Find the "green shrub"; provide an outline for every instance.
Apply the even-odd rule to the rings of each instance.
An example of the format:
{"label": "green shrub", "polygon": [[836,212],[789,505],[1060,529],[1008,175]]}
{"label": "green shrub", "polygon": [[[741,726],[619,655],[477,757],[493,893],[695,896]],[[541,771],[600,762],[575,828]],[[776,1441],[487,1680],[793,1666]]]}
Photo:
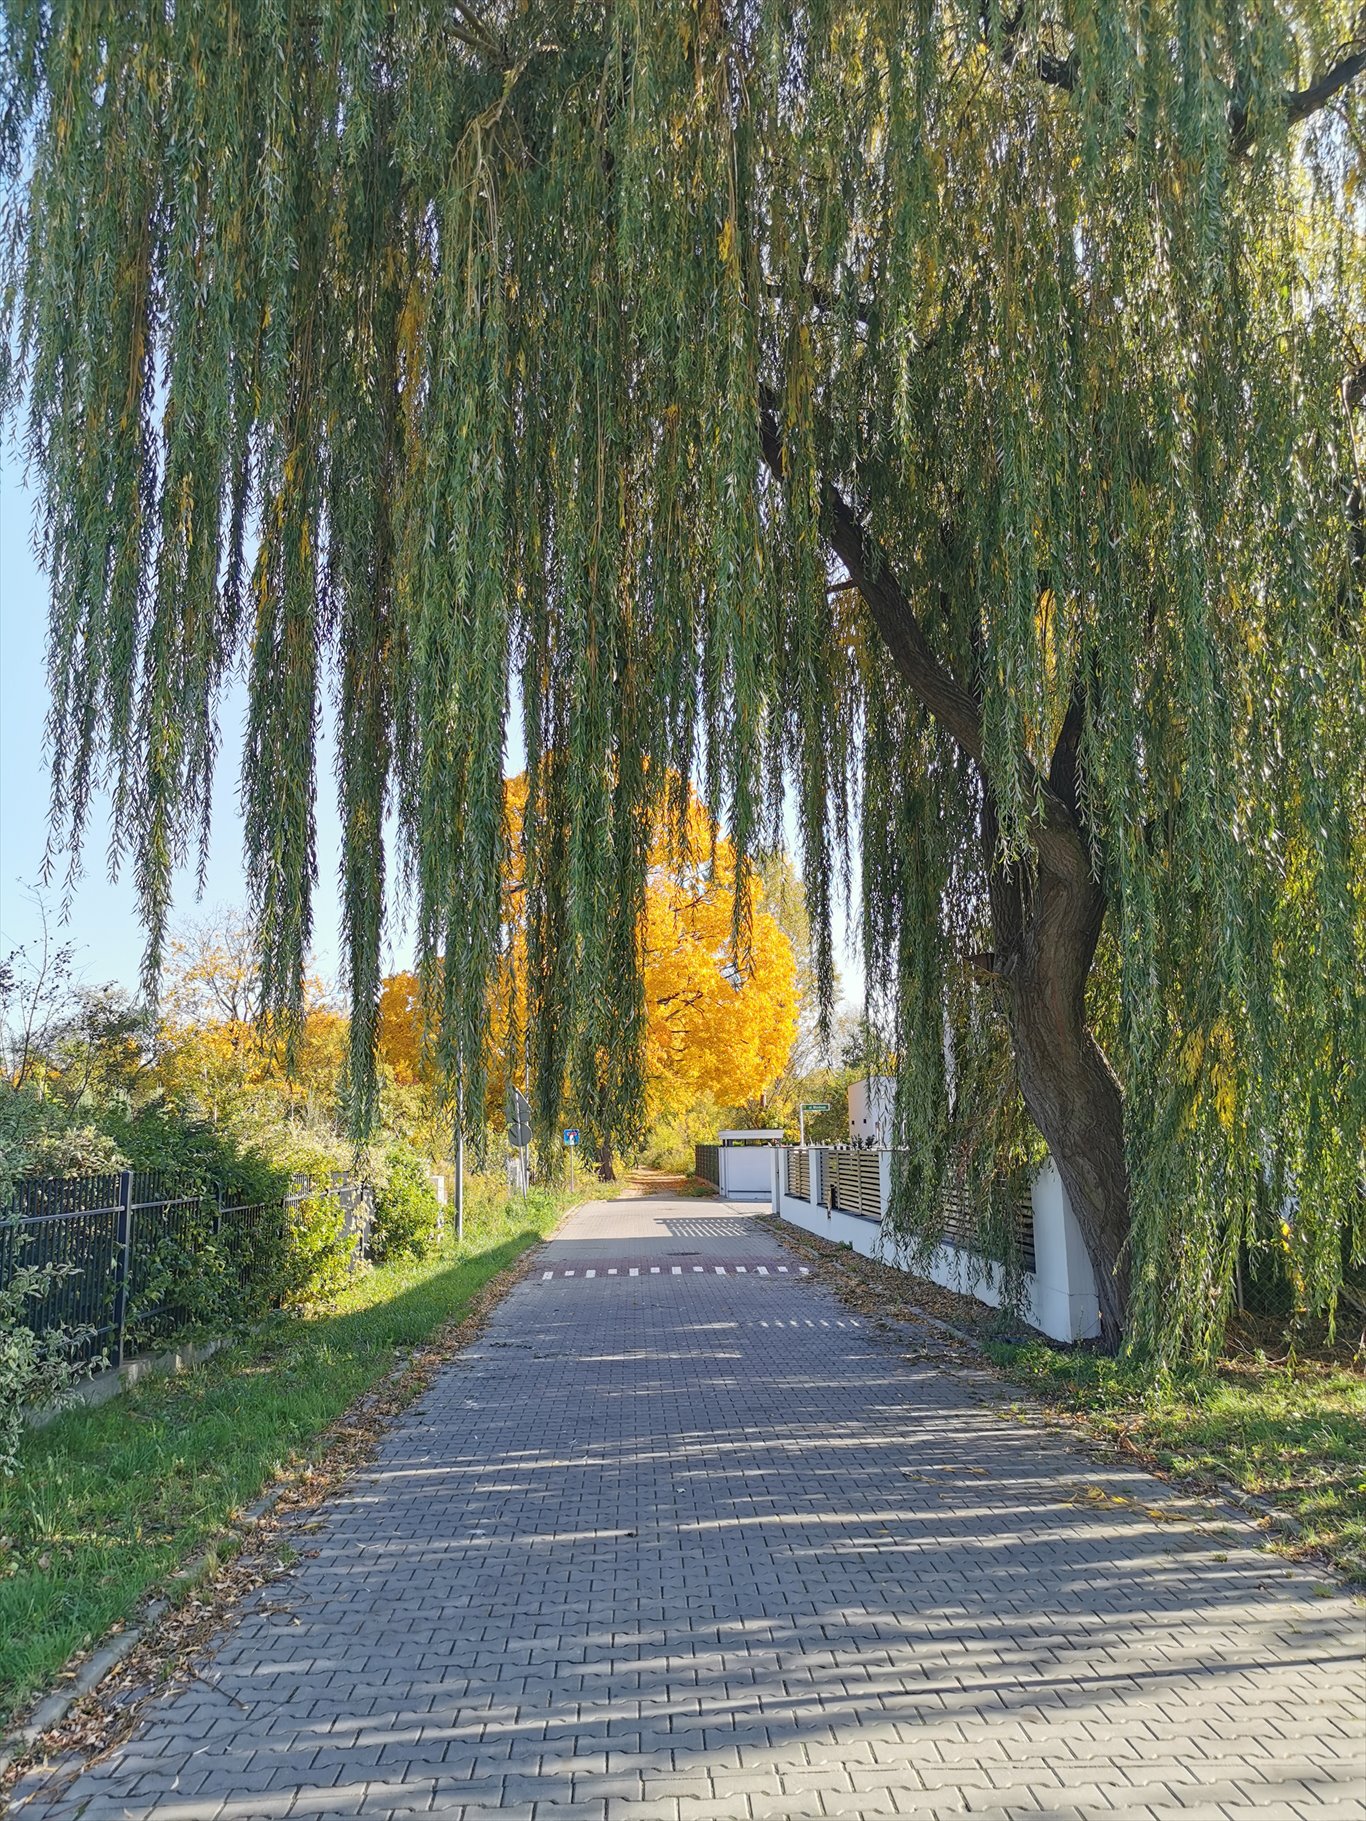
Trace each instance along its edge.
{"label": "green shrub", "polygon": [[101,1110],[100,1123],[134,1169],[163,1171],[182,1188],[192,1184],[210,1192],[221,1189],[225,1200],[252,1204],[282,1197],[287,1191],[291,1170],[299,1167],[271,1146],[268,1154],[258,1143],[244,1141],[228,1130],[185,1112],[162,1100],[133,1111],[112,1104]]}
{"label": "green shrub", "polygon": [[334,1305],[351,1278],[357,1237],[347,1232],[344,1212],[335,1196],[320,1191],[288,1205],[284,1222],[284,1255],[278,1299],[283,1307],[298,1311],[321,1311]]}
{"label": "green shrub", "polygon": [[27,1176],[75,1176],[100,1173],[126,1167],[128,1160],[114,1139],[91,1124],[89,1112],[71,1111],[30,1084],[16,1088],[0,1075],[0,1206],[10,1201],[16,1181]]}
{"label": "green shrub", "polygon": [[345,1213],[337,1197],[323,1188],[296,1198],[272,1197],[246,1221],[235,1220],[233,1208],[225,1208],[221,1230],[215,1234],[209,1208],[185,1230],[163,1234],[140,1272],[136,1299],[128,1314],[137,1346],[155,1335],[186,1327],[227,1331],[263,1318],[272,1307],[311,1312],[331,1309],[350,1280],[356,1264],[357,1234],[348,1231]]}
{"label": "green shrub", "polygon": [[140,1253],[128,1310],[128,1345],[138,1351],[160,1336],[182,1328],[225,1330],[237,1325],[244,1318],[237,1266],[222,1235],[215,1233],[211,1209],[206,1203],[184,1225],[160,1232],[149,1251]]}
{"label": "green shrub", "polygon": [[0,1206],[11,1197],[15,1181],[25,1178],[85,1176],[124,1169],[163,1171],[181,1185],[210,1190],[220,1187],[227,1198],[241,1202],[265,1201],[285,1194],[292,1170],[326,1171],[344,1166],[343,1147],[336,1143],[321,1161],[292,1135],[265,1131],[248,1139],[160,1098],[135,1108],[120,1099],[70,1106],[29,1086],[16,1089],[0,1078]]}
{"label": "green shrub", "polygon": [[[161,1173],[177,1196],[203,1196],[192,1218],[152,1236],[142,1227],[128,1313],[128,1341],[137,1350],[185,1327],[226,1331],[260,1319],[273,1307],[314,1310],[330,1307],[350,1277],[357,1244],[334,1197],[324,1192],[285,1205],[293,1178],[325,1182],[337,1170],[368,1174],[370,1161],[337,1132],[274,1115],[230,1124],[209,1120],[195,1105],[181,1106],[161,1094],[136,1106],[126,1096],[68,1106],[31,1088],[15,1089],[0,1078],[0,1206],[9,1198],[17,1179],[94,1174],[127,1168]],[[225,1220],[215,1234],[214,1209],[221,1193]],[[258,1209],[245,1222],[233,1219],[236,1208]],[[395,1256],[425,1249],[399,1243]]]}
{"label": "green shrub", "polygon": [[416,1151],[406,1146],[395,1146],[385,1156],[383,1180],[377,1192],[374,1221],[371,1231],[371,1251],[376,1261],[382,1263],[405,1257],[420,1258],[427,1256],[436,1246],[439,1206],[427,1165]]}
{"label": "green shrub", "polygon": [[74,1354],[90,1332],[89,1328],[53,1327],[37,1333],[22,1321],[28,1301],[45,1298],[56,1280],[76,1274],[74,1266],[51,1264],[42,1267],[20,1266],[8,1285],[0,1289],[0,1475],[13,1475],[26,1412],[32,1408],[60,1402],[75,1380],[91,1368],[74,1363]]}

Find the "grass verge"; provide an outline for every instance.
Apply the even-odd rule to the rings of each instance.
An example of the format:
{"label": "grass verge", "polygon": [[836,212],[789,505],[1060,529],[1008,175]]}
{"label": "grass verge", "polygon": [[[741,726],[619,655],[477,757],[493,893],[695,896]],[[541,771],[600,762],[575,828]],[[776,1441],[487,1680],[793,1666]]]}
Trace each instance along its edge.
{"label": "grass verge", "polygon": [[73,1409],[24,1439],[17,1476],[0,1482],[0,1721],[11,1720],[33,1694],[49,1686],[67,1661],[128,1617],[187,1561],[228,1535],[234,1516],[299,1461],[352,1404],[393,1370],[400,1357],[461,1317],[485,1284],[552,1229],[570,1197],[534,1189],[529,1197],[470,1208],[463,1248],[429,1260],[384,1266],[355,1279],[332,1312],[306,1319],[279,1317],[187,1375],[147,1382],[96,1410]]}
{"label": "grass verge", "polygon": [[1260,1357],[1226,1359],[1210,1371],[1163,1374],[1080,1350],[1060,1350],[1039,1342],[986,1342],[985,1351],[1010,1379],[1024,1384],[1104,1438],[1192,1486],[1213,1489],[1221,1483],[1253,1496],[1293,1522],[1293,1532],[1275,1539],[1288,1553],[1320,1555],[1356,1584],[1366,1584],[1366,1378],[1346,1364],[1306,1360],[1280,1364]]}

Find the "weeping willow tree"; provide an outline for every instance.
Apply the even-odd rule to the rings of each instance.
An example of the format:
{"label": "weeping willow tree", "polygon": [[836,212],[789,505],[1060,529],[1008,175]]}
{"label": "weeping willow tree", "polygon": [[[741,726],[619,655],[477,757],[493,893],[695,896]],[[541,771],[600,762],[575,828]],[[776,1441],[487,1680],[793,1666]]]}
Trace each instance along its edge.
{"label": "weeping willow tree", "polygon": [[371,1093],[387,864],[410,893],[443,1062],[470,1105],[502,931],[503,759],[509,713],[521,712],[529,778],[523,854],[533,1075],[545,1127],[566,1090],[624,1133],[641,1106],[640,918],[652,830],[698,786],[729,832],[740,873],[779,837],[785,791],[796,807],[819,978],[831,990],[831,903],[859,864],[872,998],[895,1009],[907,1225],[931,1221],[979,1069],[945,1082],[945,1021],[960,1059],[996,1047],[997,1107],[1024,1106],[1055,1157],[1096,1262],[1107,1331],[1168,1350],[1212,1344],[1239,1248],[1268,1206],[1279,1213],[1305,1303],[1330,1310],[1346,1264],[1363,1253],[1366,1104],[1366,636],[1360,447],[1366,380],[1362,178],[1366,47],[1354,0],[1019,0],[121,0],[4,0],[5,404],[22,422],[51,592],[51,752],[55,825],[77,853],[94,789],[108,786],[157,965],[173,871],[205,836],[224,682],[245,667],[250,703],[242,771],[246,849],[268,1013],[298,1016],[315,881],[316,732],[334,691],[354,1097],[363,1122]]}

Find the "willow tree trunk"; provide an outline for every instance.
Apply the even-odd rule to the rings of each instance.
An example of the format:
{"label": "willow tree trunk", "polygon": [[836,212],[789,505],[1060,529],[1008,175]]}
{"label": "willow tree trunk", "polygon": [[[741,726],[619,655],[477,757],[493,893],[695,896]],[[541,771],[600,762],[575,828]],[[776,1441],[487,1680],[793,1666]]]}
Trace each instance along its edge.
{"label": "willow tree trunk", "polygon": [[[992,917],[996,949],[993,967],[1011,1037],[1023,1100],[1054,1158],[1094,1266],[1105,1344],[1116,1348],[1125,1330],[1129,1292],[1130,1191],[1124,1140],[1123,1096],[1118,1082],[1086,1021],[1085,992],[1107,904],[1079,832],[1050,830],[1046,853],[1034,856],[1032,864],[1005,865],[994,854],[989,862]],[[988,839],[994,847],[994,827],[987,828]]]}
{"label": "willow tree trunk", "polygon": [[[998,982],[1025,1105],[1052,1153],[1094,1264],[1105,1342],[1116,1347],[1125,1331],[1129,1286],[1130,1202],[1122,1092],[1086,1021],[1086,986],[1106,908],[1103,889],[1093,874],[1078,785],[1085,719],[1081,694],[1075,694],[1064,718],[1045,781],[1026,766],[1040,789],[1028,863],[1002,862],[979,695],[954,674],[932,646],[888,557],[839,488],[826,478],[821,483],[822,533],[862,596],[892,664],[929,715],[975,765],[983,785],[983,856],[989,884],[995,951],[992,973]],[[760,431],[765,460],[780,479],[785,471],[780,408],[775,394],[761,396]]]}
{"label": "willow tree trunk", "polygon": [[598,1164],[598,1179],[603,1182],[616,1182],[616,1174],[611,1139],[603,1138],[600,1145]]}

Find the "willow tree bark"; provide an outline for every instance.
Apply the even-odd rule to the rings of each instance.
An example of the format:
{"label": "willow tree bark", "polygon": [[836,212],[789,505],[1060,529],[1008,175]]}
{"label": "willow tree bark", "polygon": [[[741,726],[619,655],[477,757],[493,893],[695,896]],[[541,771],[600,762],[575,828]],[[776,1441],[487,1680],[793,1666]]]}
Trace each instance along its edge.
{"label": "willow tree bark", "polygon": [[[1033,852],[1019,863],[1002,860],[978,700],[934,650],[889,562],[841,491],[827,480],[821,499],[823,533],[864,600],[892,663],[920,703],[972,761],[984,786],[983,843],[995,947],[990,971],[1000,995],[1025,1105],[1053,1156],[1093,1263],[1106,1345],[1117,1346],[1125,1330],[1129,1294],[1130,1188],[1125,1147],[1123,1091],[1086,1020],[1086,988],[1107,906],[1085,833],[1076,779],[1084,724],[1079,697],[1068,707],[1046,777],[1022,756],[1021,772],[1040,806],[1029,827]],[[765,459],[776,475],[783,472],[781,417],[772,394],[761,399],[760,430]]]}
{"label": "willow tree bark", "polygon": [[1086,987],[1107,906],[1079,828],[1070,840],[1055,826],[1047,855],[1034,864],[1002,864],[997,853],[995,819],[989,808],[983,825],[995,947],[991,970],[1009,1029],[1022,1098],[1055,1161],[1093,1263],[1102,1318],[1102,1340],[1113,1349],[1125,1331],[1129,1293],[1130,1187],[1125,1149],[1123,1091],[1086,1020]]}

